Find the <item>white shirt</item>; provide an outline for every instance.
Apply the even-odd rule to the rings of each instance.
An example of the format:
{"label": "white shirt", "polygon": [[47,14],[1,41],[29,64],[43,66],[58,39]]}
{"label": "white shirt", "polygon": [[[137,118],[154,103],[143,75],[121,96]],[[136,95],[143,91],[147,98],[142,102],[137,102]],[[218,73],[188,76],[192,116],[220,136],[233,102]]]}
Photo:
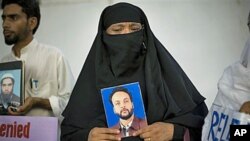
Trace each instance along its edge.
{"label": "white shirt", "polygon": [[21,53],[20,58],[16,57],[13,52],[8,54],[1,59],[1,62],[6,62],[20,60],[24,61],[25,65],[25,98],[32,96],[32,97],[36,97],[45,98],[49,99],[52,110],[48,110],[41,108],[36,108],[30,109],[32,110],[25,115],[30,116],[54,116],[58,117],[61,122],[62,118],[61,114],[68,102],[74,83],[74,79],[70,68],[61,51],[57,48],[42,44],[38,43],[36,39],[33,39],[27,46],[21,49]]}

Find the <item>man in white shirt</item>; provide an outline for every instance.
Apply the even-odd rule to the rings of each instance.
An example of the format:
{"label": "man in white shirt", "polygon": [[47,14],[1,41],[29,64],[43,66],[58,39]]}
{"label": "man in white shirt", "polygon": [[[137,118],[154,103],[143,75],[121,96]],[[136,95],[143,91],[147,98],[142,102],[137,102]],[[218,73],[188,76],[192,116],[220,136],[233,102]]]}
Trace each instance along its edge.
{"label": "man in white shirt", "polygon": [[25,65],[25,101],[23,105],[15,112],[8,109],[9,114],[16,115],[41,116],[55,116],[60,118],[62,112],[67,104],[69,98],[73,87],[74,81],[72,73],[69,66],[62,53],[56,48],[47,45],[41,44],[33,37],[39,25],[40,21],[40,11],[39,4],[37,0],[2,0],[2,7],[3,11],[2,16],[2,24],[5,41],[6,45],[13,45],[12,52],[8,54],[1,59],[1,62],[7,62],[11,61],[20,60],[24,61]]}

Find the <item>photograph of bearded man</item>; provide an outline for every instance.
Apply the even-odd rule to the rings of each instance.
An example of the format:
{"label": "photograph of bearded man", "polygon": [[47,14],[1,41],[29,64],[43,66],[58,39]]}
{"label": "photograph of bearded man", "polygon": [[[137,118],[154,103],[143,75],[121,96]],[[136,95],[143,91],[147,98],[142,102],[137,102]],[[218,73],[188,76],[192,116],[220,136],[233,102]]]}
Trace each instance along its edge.
{"label": "photograph of bearded man", "polygon": [[16,107],[20,106],[20,97],[15,94],[13,90],[14,90],[15,79],[12,73],[6,73],[2,75],[0,81],[0,99],[0,115],[5,114],[7,114],[8,107],[11,106],[16,108]]}
{"label": "photograph of bearded man", "polygon": [[132,94],[126,88],[122,87],[117,87],[115,88],[114,88],[109,98],[110,103],[113,105],[113,110],[115,114],[119,117],[119,121],[113,126],[110,128],[119,129],[120,131],[120,135],[121,137],[125,137],[132,136],[134,132],[146,126],[147,126],[147,122],[145,118],[141,118],[136,116],[134,112],[134,106]]}

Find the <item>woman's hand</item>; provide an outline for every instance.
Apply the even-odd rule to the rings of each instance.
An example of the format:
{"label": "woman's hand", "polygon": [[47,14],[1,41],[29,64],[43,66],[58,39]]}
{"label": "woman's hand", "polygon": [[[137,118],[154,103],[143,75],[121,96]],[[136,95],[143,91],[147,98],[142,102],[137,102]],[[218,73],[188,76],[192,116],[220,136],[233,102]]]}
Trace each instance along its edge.
{"label": "woman's hand", "polygon": [[121,139],[120,134],[119,136],[120,132],[118,129],[104,128],[100,128],[96,127],[94,128],[90,131],[90,132],[88,136],[88,141],[105,141],[103,140],[108,141],[106,140],[111,141],[120,141]]}
{"label": "woman's hand", "polygon": [[137,131],[132,135],[135,136],[141,136],[139,137],[145,140],[143,141],[168,141],[173,139],[174,127],[174,125],[170,123],[158,122],[157,122]]}

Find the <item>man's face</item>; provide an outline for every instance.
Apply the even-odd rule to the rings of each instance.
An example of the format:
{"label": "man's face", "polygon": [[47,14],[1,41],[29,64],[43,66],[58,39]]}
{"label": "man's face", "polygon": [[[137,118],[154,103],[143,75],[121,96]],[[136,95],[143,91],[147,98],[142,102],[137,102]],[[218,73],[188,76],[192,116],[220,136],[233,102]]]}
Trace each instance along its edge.
{"label": "man's face", "polygon": [[23,11],[22,13],[22,7],[16,4],[9,4],[4,7],[2,17],[2,22],[3,32],[5,40],[6,45],[10,45],[18,43],[20,41],[24,40],[27,36],[29,32],[28,20],[26,15]]}
{"label": "man's face", "polygon": [[3,79],[1,86],[2,92],[4,94],[11,94],[13,91],[13,83],[11,79],[12,78],[7,78]]}
{"label": "man's face", "polygon": [[112,98],[112,102],[114,106],[114,111],[121,119],[125,119],[125,120],[130,118],[133,114],[133,103],[132,103],[130,98],[128,94],[127,93],[122,91],[119,91],[115,93]]}

